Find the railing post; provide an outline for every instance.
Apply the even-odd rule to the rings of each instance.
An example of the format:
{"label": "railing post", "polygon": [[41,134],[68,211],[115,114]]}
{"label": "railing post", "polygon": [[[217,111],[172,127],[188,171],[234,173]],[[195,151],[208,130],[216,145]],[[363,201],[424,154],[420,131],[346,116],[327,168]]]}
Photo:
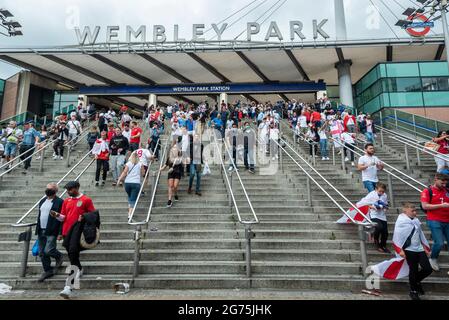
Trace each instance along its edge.
{"label": "railing post", "polygon": [[417,158],[418,166],[422,165],[421,164],[421,159],[420,152],[419,148],[416,148]]}
{"label": "railing post", "polygon": [[395,121],[396,131],[398,128],[398,124],[397,111],[398,110],[394,109],[394,113]]}
{"label": "railing post", "polygon": [[139,273],[140,253],[141,239],[141,230],[142,230],[140,225],[139,224],[136,228],[134,235],[135,246],[134,261],[133,279],[137,277],[138,277]]}
{"label": "railing post", "polygon": [[311,185],[311,181],[309,176],[307,176],[307,196],[308,206],[311,207],[312,205],[312,196]]}
{"label": "railing post", "polygon": [[279,158],[280,167],[282,172],[284,172],[283,167],[283,159],[282,154],[283,148],[278,146]]}
{"label": "railing post", "polygon": [[392,178],[390,174],[387,174],[388,183],[388,187],[390,195],[390,203],[391,207],[395,207],[395,203],[394,199],[393,188]]}
{"label": "railing post", "polygon": [[46,126],[47,124],[47,116],[44,117],[44,121],[43,125]]}
{"label": "railing post", "polygon": [[333,162],[333,166],[337,165],[336,164],[336,162],[335,155],[336,155],[335,152],[335,146],[333,142],[332,148]]}
{"label": "railing post", "polygon": [[439,132],[438,129],[438,124],[437,120],[434,120],[435,128],[435,132],[438,133]]}
{"label": "railing post", "polygon": [[67,144],[67,160],[66,158],[67,164],[66,162],[68,168],[69,166],[70,168],[70,161],[71,149],[70,144]]}
{"label": "railing post", "polygon": [[313,164],[315,168],[316,166],[316,148],[315,150],[316,145],[315,142],[312,142],[311,146],[312,148]]}
{"label": "railing post", "polygon": [[414,135],[415,133],[415,138],[417,138],[416,122],[415,116],[416,115],[412,114],[413,125]]}
{"label": "railing post", "polygon": [[404,147],[405,151],[405,155],[406,165],[407,170],[410,170],[410,163],[409,158],[408,147],[405,143]]}
{"label": "railing post", "polygon": [[24,242],[22,255],[20,277],[23,278],[27,275],[26,274],[30,244],[32,236],[32,231],[31,226],[29,226],[26,231],[20,234],[19,237],[19,242]]}
{"label": "railing post", "polygon": [[45,155],[45,149],[46,151],[45,145],[44,147],[41,151],[41,155],[39,156],[41,156],[39,168],[39,172],[43,172],[44,159]]}
{"label": "railing post", "polygon": [[232,212],[232,198],[230,194],[231,194],[232,190],[232,181],[233,173],[232,171],[229,175],[229,182],[230,186],[228,187],[230,187],[229,198],[229,205],[231,209]]}
{"label": "railing post", "polygon": [[346,150],[344,145],[342,144],[341,160],[342,164],[342,170],[346,172],[345,156],[345,150]]}
{"label": "railing post", "polygon": [[365,277],[366,275],[366,270],[368,266],[367,251],[366,243],[367,239],[367,234],[363,226],[364,225],[358,225],[358,229],[360,244],[361,261],[362,265],[362,272]]}
{"label": "railing post", "polygon": [[251,226],[247,224],[245,226],[246,252],[246,257],[245,255],[246,261],[246,274],[248,278],[251,278],[252,274],[251,265],[251,239],[255,238],[255,233],[251,231]]}

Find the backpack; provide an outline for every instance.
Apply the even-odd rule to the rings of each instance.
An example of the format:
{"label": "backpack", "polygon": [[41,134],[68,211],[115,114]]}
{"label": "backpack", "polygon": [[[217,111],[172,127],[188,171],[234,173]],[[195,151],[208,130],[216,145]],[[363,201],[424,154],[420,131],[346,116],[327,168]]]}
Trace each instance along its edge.
{"label": "backpack", "polygon": [[100,229],[100,219],[99,210],[92,212],[84,215],[84,222],[80,242],[81,247],[87,249],[91,249],[95,247],[99,242],[100,232],[99,227]]}

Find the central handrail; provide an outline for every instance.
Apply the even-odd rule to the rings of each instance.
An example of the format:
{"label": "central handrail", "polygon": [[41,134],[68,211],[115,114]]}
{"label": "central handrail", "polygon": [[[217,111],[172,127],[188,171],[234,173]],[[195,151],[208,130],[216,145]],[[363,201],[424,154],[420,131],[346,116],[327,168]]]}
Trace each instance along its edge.
{"label": "central handrail", "polygon": [[[22,221],[26,219],[35,208],[37,207],[41,200],[45,198],[47,196],[43,196],[14,224],[10,225],[13,227],[26,227],[32,225],[36,225],[34,224],[22,224]],[[56,183],[58,185],[63,181],[91,154],[91,151],[90,151],[80,160]],[[76,178],[75,180],[77,180],[82,176],[92,164],[95,160],[96,159],[92,159],[89,163],[81,172]],[[61,197],[65,194],[67,190],[66,190],[59,196]]]}
{"label": "central handrail", "polygon": [[[250,200],[240,175],[237,169],[237,166],[231,154],[225,139],[224,143],[223,143],[226,151],[233,166],[234,170],[233,172],[235,172],[241,186],[246,199],[249,205],[252,215],[253,213],[254,220],[252,221],[243,221],[239,214],[239,222],[245,224],[255,224],[259,223],[259,220],[252,205],[251,200]],[[221,162],[225,169],[225,166],[223,162],[221,150],[217,149],[220,155]],[[214,133],[215,145],[218,147],[217,139],[215,130],[214,129]],[[232,193],[232,185],[230,185],[231,189],[230,190]],[[226,179],[228,180],[227,173],[226,175]],[[238,209],[236,205],[236,210],[239,210]]]}
{"label": "central handrail", "polygon": [[[141,188],[140,188],[137,199],[130,216],[128,220],[128,224],[133,225],[137,225],[134,223],[132,223],[133,218],[142,194],[144,188],[150,172],[150,169],[152,165],[154,162],[154,160],[151,160],[148,165],[148,169],[146,173],[142,182]],[[161,141],[161,138],[159,138],[155,148],[156,151],[159,146]],[[147,222],[139,223],[137,224],[143,224],[148,223],[149,219]],[[161,160],[161,164],[163,163]],[[155,186],[156,185],[152,186],[155,187]],[[168,139],[167,142],[168,144]],[[153,192],[152,195],[153,197]],[[151,208],[151,203],[150,206]]]}

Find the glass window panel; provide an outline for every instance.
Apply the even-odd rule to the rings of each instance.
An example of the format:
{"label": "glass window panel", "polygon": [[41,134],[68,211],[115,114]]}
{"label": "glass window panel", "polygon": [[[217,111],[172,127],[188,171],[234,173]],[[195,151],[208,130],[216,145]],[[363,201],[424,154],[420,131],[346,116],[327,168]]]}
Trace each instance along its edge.
{"label": "glass window panel", "polygon": [[379,71],[378,73],[380,78],[384,78],[387,77],[386,66],[385,64],[380,64],[378,67]]}
{"label": "glass window panel", "polygon": [[422,78],[423,91],[449,91],[449,78],[447,77],[435,77],[431,78]]}
{"label": "glass window panel", "polygon": [[387,87],[387,91],[392,92],[418,92],[422,91],[420,78],[389,78],[391,79],[387,79],[386,85]]}
{"label": "glass window panel", "polygon": [[419,76],[419,72],[418,63],[394,63],[392,64],[388,64],[387,67],[387,73],[388,77],[417,77]]}
{"label": "glass window panel", "polygon": [[449,76],[449,72],[447,64],[447,62],[442,62],[436,61],[438,62],[420,62],[419,65],[422,78],[423,77],[448,76]]}
{"label": "glass window panel", "polygon": [[425,106],[448,106],[449,104],[449,92],[440,91],[438,92],[424,92],[424,100]]}
{"label": "glass window panel", "polygon": [[422,106],[424,105],[423,100],[423,96],[421,92],[417,93],[411,93],[407,92],[409,93],[391,93],[389,94],[390,102],[392,107],[407,107],[418,106]]}

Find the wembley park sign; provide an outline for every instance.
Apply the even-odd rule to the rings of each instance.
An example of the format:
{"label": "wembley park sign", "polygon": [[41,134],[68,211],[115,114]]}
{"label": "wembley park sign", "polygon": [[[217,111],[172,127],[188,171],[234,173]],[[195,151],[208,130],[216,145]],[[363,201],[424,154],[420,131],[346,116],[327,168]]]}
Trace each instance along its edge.
{"label": "wembley park sign", "polygon": [[[166,27],[162,25],[155,25],[151,28],[143,25],[138,28],[134,28],[128,25],[124,29],[119,26],[107,26],[103,32],[105,32],[106,43],[111,44],[117,44],[125,42],[124,38],[128,44],[137,43],[145,43],[149,42],[158,43],[163,43],[168,42],[166,31]],[[273,41],[284,41],[286,35],[292,42],[299,39],[302,41],[307,38],[303,33],[304,24],[300,21],[289,21],[289,30],[282,32],[277,23],[273,20],[266,30],[262,30],[261,24],[254,22],[247,23],[246,36],[246,41],[252,41],[253,37],[264,33],[266,42]],[[184,38],[180,38],[180,30],[179,25],[173,25],[173,42],[177,43],[182,42],[206,42],[205,36],[206,28],[205,24],[193,24],[191,29],[192,33],[192,37],[189,41]],[[80,46],[94,45],[98,43],[100,33],[103,29],[98,25],[92,30],[89,26],[85,26],[82,32],[80,28],[75,28],[75,32]],[[319,22],[316,20],[312,20],[313,36],[314,41],[320,37],[327,39],[331,37],[322,29],[329,19],[324,19]],[[211,28],[216,34],[217,41],[228,41],[222,38],[229,24],[225,23],[221,25],[212,24]],[[149,35],[152,35],[152,39],[149,39]]]}

